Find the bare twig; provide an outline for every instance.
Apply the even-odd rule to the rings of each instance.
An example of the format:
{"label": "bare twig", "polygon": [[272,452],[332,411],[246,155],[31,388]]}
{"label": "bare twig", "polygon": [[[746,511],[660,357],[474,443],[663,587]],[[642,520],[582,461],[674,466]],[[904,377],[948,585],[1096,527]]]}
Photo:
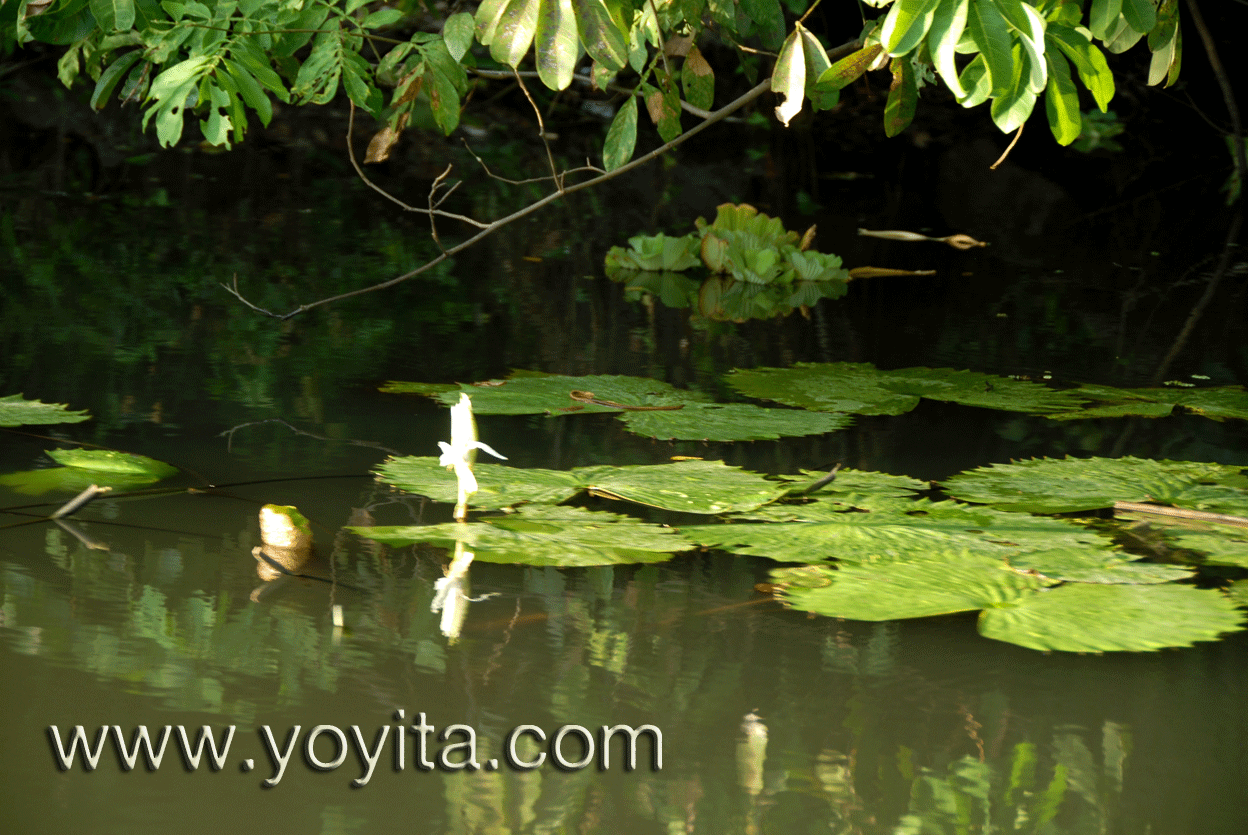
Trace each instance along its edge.
{"label": "bare twig", "polygon": [[539,134],[546,152],[553,181],[558,193],[563,194],[563,176],[559,174],[548,140],[544,125],[544,121],[540,110],[517,71],[515,77],[517,83],[532,107],[538,122]]}
{"label": "bare twig", "polygon": [[990,170],[995,170],[1004,162],[1019,140],[1023,132],[1026,123],[1020,125],[1013,138],[1005,150],[995,162],[990,166]]}
{"label": "bare twig", "polygon": [[1186,0],[1194,24],[1200,36],[1212,69],[1219,84],[1232,125],[1232,155],[1236,171],[1242,184],[1248,175],[1248,162],[1245,158],[1242,124],[1232,85],[1219,56],[1214,39],[1203,18],[1196,0]]}
{"label": "bare twig", "polygon": [[[350,161],[357,174],[364,183],[382,196],[398,205],[405,211],[420,213],[434,214],[463,222],[481,228],[485,228],[490,225],[467,216],[436,210],[432,206],[428,209],[419,208],[407,204],[375,184],[365,175],[354,154],[353,141],[353,134],[354,118],[356,107],[354,102],[350,102],[347,138],[347,148]],[[235,277],[235,290],[237,283],[237,277]]]}
{"label": "bare twig", "polygon": [[437,234],[435,214],[436,206],[441,204],[458,186],[458,182],[452,186],[435,205],[434,200],[437,190],[451,172],[453,165],[449,163],[443,171],[433,182],[430,188],[428,197],[429,209],[428,213],[431,227],[431,236],[440,251],[445,251]]}
{"label": "bare twig", "polygon": [[[675,84],[664,43],[659,45],[659,52],[669,84]],[[656,28],[659,26],[659,17],[658,12],[653,0],[648,0],[651,11],[654,15]]]}
{"label": "bare twig", "polygon": [[[513,185],[522,185],[546,181],[553,178],[547,176],[515,180],[498,175],[490,171],[487,164],[469,146],[467,140],[461,138],[466,150],[473,156],[490,178]],[[606,174],[604,170],[592,165],[587,159],[587,165],[565,171],[562,176],[565,178],[571,174],[589,171],[599,174]]]}
{"label": "bare twig", "polygon": [[671,141],[614,170],[548,195],[515,212],[486,225],[474,220],[472,224],[481,227],[479,232],[411,271],[383,282],[304,304],[284,314],[274,314],[247,301],[237,289],[237,276],[232,287],[222,284],[223,288],[252,309],[274,318],[284,321],[318,307],[361,295],[390,288],[424,273],[450,257],[474,245],[500,229],[537,211],[569,194],[593,187],[635,169],[661,156],[755,100],[770,89],[770,79],[765,79],[750,90],[713,113],[710,117]]}
{"label": "bare twig", "polygon": [[1116,501],[1113,506],[1115,511],[1120,511],[1149,514],[1245,527],[1248,527],[1248,518],[1225,514],[1221,514],[1146,503],[1122,501]]}

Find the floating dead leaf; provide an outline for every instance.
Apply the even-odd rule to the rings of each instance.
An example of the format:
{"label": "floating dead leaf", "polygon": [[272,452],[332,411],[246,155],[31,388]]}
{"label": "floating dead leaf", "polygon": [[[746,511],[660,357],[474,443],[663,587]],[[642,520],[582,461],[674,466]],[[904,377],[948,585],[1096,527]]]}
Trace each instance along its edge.
{"label": "floating dead leaf", "polygon": [[988,245],[964,234],[958,234],[941,237],[933,237],[902,230],[870,230],[859,228],[858,235],[882,239],[910,242],[928,241],[945,243],[962,251]]}
{"label": "floating dead leaf", "polygon": [[901,276],[921,276],[936,275],[936,270],[907,270],[866,266],[854,268],[848,271],[851,279],[874,277]]}
{"label": "floating dead leaf", "polygon": [[812,224],[803,235],[799,246],[799,250],[804,252],[808,250],[813,243],[817,232],[817,224]]}

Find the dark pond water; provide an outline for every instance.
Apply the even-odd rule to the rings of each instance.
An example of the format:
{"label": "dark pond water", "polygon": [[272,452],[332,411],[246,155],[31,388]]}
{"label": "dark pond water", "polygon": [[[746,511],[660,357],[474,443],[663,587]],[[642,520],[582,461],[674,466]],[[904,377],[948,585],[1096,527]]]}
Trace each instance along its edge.
{"label": "dark pond water", "polygon": [[[802,217],[790,182],[766,176],[783,147],[646,174],[526,220],[454,262],[397,288],[276,324],[233,303],[216,284],[233,278],[255,303],[281,309],[402,273],[430,255],[425,228],[340,174],[291,175],[280,159],[244,149],[231,159],[184,153],[121,196],[98,199],[9,191],[3,207],[0,391],[89,409],[94,419],[37,436],[6,432],[0,445],[0,474],[49,465],[44,451],[67,439],[153,456],[182,470],[167,486],[219,489],[100,499],[62,528],[21,514],[46,514],[69,494],[29,496],[0,485],[0,751],[0,830],[16,832],[304,832],[917,833],[922,832],[1235,833],[1248,831],[1248,641],[1244,633],[1190,649],[1102,657],[1037,653],[979,637],[973,615],[877,625],[809,617],[754,591],[772,564],[707,552],[655,565],[573,570],[474,564],[471,603],[458,640],[447,640],[430,605],[447,556],[438,549],[385,549],[344,532],[346,524],[445,521],[450,509],[394,492],[368,475],[389,454],[433,455],[449,421],[430,401],[377,393],[384,380],[473,381],[521,369],[651,376],[727,397],[720,376],[730,368],[850,359],[889,368],[923,365],[1121,385],[1148,383],[1200,297],[1221,248],[1228,217],[1210,197],[1219,180],[1180,172],[1151,191],[1113,190],[1114,160],[1070,162],[1062,180],[1025,156],[992,179],[983,169],[998,151],[970,139],[951,147],[897,149],[867,177],[798,183],[820,208]],[[852,428],[823,437],[743,444],[661,443],[627,433],[610,417],[480,418],[481,435],[522,468],[651,463],[691,454],[779,474],[842,463],[933,480],[973,466],[1030,456],[1125,455],[1248,464],[1248,428],[1194,417],[1066,423],[927,402],[901,418],[860,418]],[[750,200],[798,225],[819,222],[819,246],[856,265],[935,268],[935,277],[867,279],[805,318],[737,324],[692,324],[686,312],[634,300],[601,276],[605,247],[659,226],[678,233],[727,198]],[[662,731],[662,770],[652,769],[645,736],[637,770],[623,770],[617,741],[609,769],[417,769],[419,737],[408,736],[404,769],[396,772],[393,735],[423,715],[431,728],[428,756],[438,757],[437,733],[456,723],[475,730],[478,760],[503,759],[510,728],[652,724]],[[110,741],[95,770],[57,768],[47,729],[118,727],[237,729],[222,770],[184,769],[172,738],[160,770],[123,769]],[[1164,375],[1167,380],[1248,383],[1243,273],[1226,281]],[[295,504],[314,524],[318,577],[261,583],[251,553],[262,503]],[[358,732],[371,750],[383,728],[389,736],[366,786],[351,786],[367,770],[352,748],[337,769],[306,765],[303,744],[315,725]],[[855,237],[858,226],[971,233],[994,244],[969,253]],[[462,209],[495,216],[507,206],[504,190],[477,178]],[[263,728],[282,746],[297,725],[296,752],[275,786]],[[333,763],[335,730],[321,730],[314,757]],[[574,734],[561,749],[568,761],[583,753]],[[336,166],[328,151],[307,165]]]}

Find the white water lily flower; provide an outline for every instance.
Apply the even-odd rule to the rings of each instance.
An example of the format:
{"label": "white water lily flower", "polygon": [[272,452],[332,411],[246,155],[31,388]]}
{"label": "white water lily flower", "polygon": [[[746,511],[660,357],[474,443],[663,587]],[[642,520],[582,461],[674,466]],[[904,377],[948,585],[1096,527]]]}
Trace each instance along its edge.
{"label": "white water lily flower", "polygon": [[489,446],[477,440],[476,429],[469,397],[462,393],[459,402],[451,408],[451,443],[438,441],[442,454],[439,459],[439,464],[455,471],[458,480],[459,494],[455,515],[461,521],[466,510],[467,497],[478,491],[478,484],[472,471],[475,450],[482,450],[501,460],[508,460]]}

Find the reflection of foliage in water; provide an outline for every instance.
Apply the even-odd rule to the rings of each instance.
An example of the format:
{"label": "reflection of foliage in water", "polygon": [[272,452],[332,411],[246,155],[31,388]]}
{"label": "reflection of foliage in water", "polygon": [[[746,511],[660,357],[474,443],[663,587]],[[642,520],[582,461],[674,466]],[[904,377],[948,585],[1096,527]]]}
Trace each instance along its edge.
{"label": "reflection of foliage in water", "polygon": [[[187,410],[203,392],[249,410],[270,410],[278,403],[292,403],[291,412],[314,421],[323,414],[325,395],[346,380],[373,373],[402,350],[444,355],[449,369],[470,360],[461,326],[472,319],[474,308],[446,266],[429,272],[396,298],[360,301],[352,310],[335,310],[295,326],[283,326],[239,306],[218,286],[235,276],[253,290],[257,303],[279,308],[311,295],[341,292],[398,274],[427,259],[430,245],[397,224],[363,221],[348,189],[319,189],[314,215],[290,209],[259,216],[244,203],[234,216],[210,222],[203,216],[184,218],[167,210],[93,206],[90,214],[58,213],[48,205],[0,215],[0,234],[10,257],[1,275],[6,298],[0,321],[0,347],[9,361],[0,373],[0,385],[14,391],[38,385],[45,400],[53,396],[90,406],[101,431],[136,422],[176,423],[193,417]],[[103,396],[94,394],[106,380]]]}

